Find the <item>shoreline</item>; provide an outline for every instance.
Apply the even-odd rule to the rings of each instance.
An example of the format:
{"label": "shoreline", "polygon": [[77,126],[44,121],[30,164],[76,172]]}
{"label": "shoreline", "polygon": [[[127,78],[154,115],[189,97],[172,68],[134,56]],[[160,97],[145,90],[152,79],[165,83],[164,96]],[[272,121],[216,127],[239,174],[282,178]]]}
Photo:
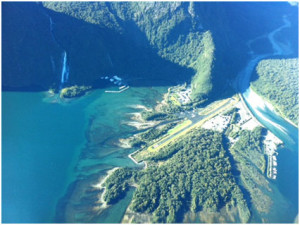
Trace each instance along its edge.
{"label": "shoreline", "polygon": [[132,155],[141,150],[139,149],[129,154],[128,155],[129,158],[137,165],[142,166],[140,165],[144,164],[144,168],[142,169],[147,169],[148,165],[146,161],[137,162],[133,157]]}
{"label": "shoreline", "polygon": [[131,144],[130,146],[128,139],[120,138],[118,141],[117,146],[118,146],[122,148],[127,149],[131,148]]}
{"label": "shoreline", "polygon": [[261,124],[253,114],[249,108],[248,107],[246,103],[242,94],[240,93],[239,92],[239,96],[241,100],[242,105],[246,112],[248,112],[251,116],[252,119],[261,126],[265,128],[265,126]]}
{"label": "shoreline", "polygon": [[123,122],[123,124],[134,127],[138,130],[141,130],[150,128],[155,126],[159,124],[161,122],[157,121],[159,122],[147,122],[131,121],[127,121]]}
{"label": "shoreline", "polygon": [[120,93],[130,88],[129,87],[129,86],[126,87],[118,91],[109,90],[105,90],[105,93]]}
{"label": "shoreline", "polygon": [[145,122],[144,121],[142,117],[142,113],[140,112],[135,112],[131,113],[128,113],[126,114],[131,116],[130,119],[133,120],[141,122]]}
{"label": "shoreline", "polygon": [[264,145],[264,151],[267,156],[268,160],[267,161],[267,169],[266,173],[268,178],[275,180],[277,176],[277,168],[278,162],[277,164],[277,159],[276,155],[278,155],[278,151],[277,153],[278,147],[280,145],[284,142],[277,137],[270,131],[268,130],[266,135],[265,135],[263,143]]}
{"label": "shoreline", "polygon": [[[161,122],[159,121],[147,121],[142,118],[142,112],[131,112],[133,113],[128,113],[126,114],[130,116],[130,120],[128,121],[124,121],[123,123],[129,126],[135,127],[137,130],[141,130],[150,128],[155,126],[159,124]],[[130,105],[129,107],[136,109],[140,109],[149,112],[153,111],[152,110],[143,105]]]}
{"label": "shoreline", "polygon": [[108,170],[106,175],[102,180],[101,178],[100,182],[93,185],[91,186],[95,189],[101,190],[101,189],[105,190],[97,197],[100,197],[96,203],[98,204],[102,204],[99,206],[94,207],[97,208],[94,210],[98,210],[107,208],[108,206],[104,199],[104,196],[106,192],[106,188],[107,187],[103,186],[106,181],[111,175],[114,172],[121,167],[115,167],[115,168]]}
{"label": "shoreline", "polygon": [[[286,128],[282,127],[281,125],[275,123],[269,119],[264,116],[259,109],[260,109],[264,110],[265,108],[271,111],[272,113],[285,121],[284,118],[277,113],[273,110],[271,109],[274,107],[269,108],[269,102],[267,105],[266,103],[263,98],[262,98],[255,92],[250,88],[248,88],[242,95],[244,98],[244,93],[247,97],[247,101],[244,99],[243,99],[245,103],[247,102],[251,107],[254,112],[255,113],[259,115],[257,116],[262,118],[261,119],[270,123],[275,127],[281,131],[281,132],[286,133]],[[255,116],[249,108],[247,104],[246,105],[246,106],[248,110],[251,114],[261,125],[262,127],[266,127],[260,123]]]}
{"label": "shoreline", "polygon": [[128,107],[136,109],[140,109],[148,111],[152,111],[152,109],[150,109],[145,106],[140,104],[135,104],[137,105],[128,105]]}
{"label": "shoreline", "polygon": [[274,113],[278,114],[278,116],[279,116],[287,122],[293,126],[298,129],[298,126],[293,122],[284,116],[284,115],[278,108],[278,107],[272,105],[272,103],[267,99],[263,96],[258,93],[254,90],[253,89],[250,84],[250,87],[249,87],[251,90],[252,91],[259,96],[264,100],[265,104],[266,105],[271,109],[272,109]]}

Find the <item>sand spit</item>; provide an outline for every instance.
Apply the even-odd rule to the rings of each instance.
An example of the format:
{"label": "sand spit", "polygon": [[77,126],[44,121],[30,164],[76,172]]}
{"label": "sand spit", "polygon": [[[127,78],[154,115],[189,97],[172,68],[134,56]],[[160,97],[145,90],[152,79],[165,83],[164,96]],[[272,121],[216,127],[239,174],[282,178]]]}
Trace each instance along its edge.
{"label": "sand spit", "polygon": [[[126,114],[130,116],[130,121],[123,121],[122,123],[136,128],[137,130],[141,130],[150,128],[155,126],[159,124],[161,122],[159,121],[145,121],[142,117],[142,112],[134,112],[132,113],[128,113]],[[129,105],[128,107],[136,109],[141,109],[141,110],[150,112],[153,110],[146,107],[147,106],[139,105]]]}
{"label": "sand spit", "polygon": [[151,224],[152,219],[152,215],[144,213],[140,213],[134,212],[130,209],[130,205],[129,205],[126,210],[126,211],[124,215],[121,223],[123,223],[127,224],[132,223],[137,224],[135,223]]}
{"label": "sand spit", "polygon": [[118,169],[119,169],[119,167],[115,167],[107,172],[107,174],[104,178],[99,180],[99,182],[91,186],[95,189],[102,190],[104,191],[97,197],[99,197],[99,201],[98,199],[97,204],[99,204],[99,206],[94,207],[95,212],[96,211],[107,208],[108,206],[104,199],[104,196],[106,192],[106,186],[105,188],[104,184],[111,174]]}
{"label": "sand spit", "polygon": [[276,112],[273,106],[269,103],[264,101],[262,97],[261,97],[257,94],[250,88],[246,90],[247,100],[251,105],[252,107],[255,111],[257,115],[261,118],[274,126],[278,129],[282,131],[283,133],[287,133],[286,129],[280,125],[276,123],[264,116],[262,112],[259,109],[264,110],[267,108],[271,111],[276,114]]}
{"label": "sand spit", "polygon": [[129,126],[135,127],[137,130],[141,130],[150,128],[155,126],[159,124],[161,122],[157,121],[147,122],[131,121],[127,121],[122,123],[125,124]]}
{"label": "sand spit", "polygon": [[129,142],[130,139],[129,138],[125,139],[120,138],[117,144],[117,146],[122,147],[120,148],[125,148],[126,149],[131,148],[131,144]]}
{"label": "sand spit", "polygon": [[152,109],[145,107],[147,106],[137,104],[135,105],[128,105],[129,108],[140,109],[147,111],[152,111]]}
{"label": "sand spit", "polygon": [[136,112],[132,113],[127,113],[127,115],[129,115],[131,120],[140,121],[140,122],[144,122],[143,118],[142,117],[142,113],[140,112]]}

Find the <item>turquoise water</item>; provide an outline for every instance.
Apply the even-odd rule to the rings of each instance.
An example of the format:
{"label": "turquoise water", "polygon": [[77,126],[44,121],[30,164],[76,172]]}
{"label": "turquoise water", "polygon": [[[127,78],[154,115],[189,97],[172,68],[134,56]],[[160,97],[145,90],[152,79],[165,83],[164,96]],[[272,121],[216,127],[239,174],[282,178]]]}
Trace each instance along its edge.
{"label": "turquoise water", "polygon": [[[123,93],[115,95],[106,93],[102,90],[95,91],[85,97],[68,102],[55,102],[57,98],[48,98],[45,93],[7,92],[2,92],[2,222],[9,223],[73,222],[88,221],[95,219],[91,215],[90,205],[97,200],[94,192],[88,192],[90,186],[98,182],[101,177],[105,175],[106,171],[116,166],[135,166],[127,156],[129,150],[124,150],[116,145],[117,139],[136,131],[134,127],[125,126],[124,121],[129,119],[128,112],[137,111],[130,106],[137,104],[152,105],[161,98],[161,94],[166,88],[132,88]],[[119,207],[128,205],[128,200],[120,203]],[[105,221],[113,220],[105,215]],[[101,221],[101,216],[96,218]],[[81,206],[79,211],[77,205]]]}
{"label": "turquoise water", "polygon": [[[138,111],[131,107],[139,103],[148,106],[154,105],[166,88],[132,88],[120,95],[105,94],[103,90],[98,90],[82,98],[69,102],[52,103],[56,98],[47,98],[45,93],[2,92],[2,221],[8,223],[74,222],[119,223],[130,201],[133,191],[129,191],[125,198],[115,205],[99,213],[92,208],[97,205],[99,192],[95,191],[91,187],[104,177],[108,170],[116,166],[135,166],[127,156],[133,149],[122,149],[116,145],[118,139],[135,133],[136,129],[125,124],[129,119],[128,113]],[[286,147],[279,150],[278,163],[278,175],[277,180],[271,183],[273,189],[274,205],[271,214],[266,218],[271,222],[293,222],[298,210],[298,129],[294,128],[271,111],[266,109],[262,112],[275,123],[287,128],[288,134],[279,130],[275,126],[256,116],[261,122],[284,141]],[[254,222],[260,222],[259,218],[254,218]],[[255,115],[256,110],[250,107]]]}
{"label": "turquoise water", "polygon": [[124,214],[128,206],[132,199],[134,191],[134,188],[131,188],[127,193],[125,197],[118,202],[118,204],[115,204],[110,207],[102,213],[99,217],[95,217],[92,222],[95,223],[121,223]]}
{"label": "turquoise water", "polygon": [[70,169],[75,162],[78,155],[79,147],[83,143],[84,137],[83,129],[84,127],[83,112],[75,109],[83,107],[83,102],[78,102],[71,104],[52,104],[43,102],[44,93],[33,93],[3,92],[2,95],[2,208],[3,222],[51,222],[54,215],[55,204],[58,196],[62,196],[67,185],[70,179],[73,179]]}
{"label": "turquoise water", "polygon": [[[265,103],[263,99],[256,95],[249,87],[250,79],[257,64],[261,60],[265,58],[269,58],[281,56],[283,58],[289,58],[289,54],[292,53],[291,48],[285,48],[285,46],[276,39],[276,35],[283,33],[284,29],[290,28],[290,22],[286,16],[283,16],[283,24],[273,31],[268,34],[267,39],[272,46],[273,50],[271,53],[262,55],[256,53],[250,48],[252,57],[239,75],[238,85],[245,101],[249,109],[259,122],[279,138],[283,141],[284,147],[278,150],[279,155],[277,157],[278,161],[278,170],[277,179],[274,181],[270,180],[270,184],[272,189],[272,193],[269,193],[272,198],[273,204],[269,214],[263,216],[267,221],[265,222],[280,223],[293,223],[298,213],[299,206],[298,205],[298,187],[298,157],[299,135],[298,129],[283,119],[272,109]],[[252,218],[252,222],[263,222],[258,217]]]}
{"label": "turquoise water", "polygon": [[[131,106],[142,105],[150,106],[155,104],[157,100],[161,100],[162,94],[167,90],[167,86],[163,88],[132,88],[120,94],[101,94],[94,93],[98,98],[85,108],[88,124],[86,128],[86,136],[87,142],[81,153],[80,158],[77,164],[76,169],[78,178],[72,187],[66,193],[57,208],[61,212],[56,219],[57,222],[69,222],[76,223],[93,222],[97,218],[97,222],[114,221],[118,220],[116,215],[109,213],[110,208],[104,211],[98,216],[99,211],[93,209],[99,204],[96,203],[99,198],[99,193],[91,187],[100,181],[106,174],[107,170],[117,166],[137,166],[127,157],[134,149],[122,149],[117,145],[119,138],[124,138],[129,136],[136,132],[135,128],[127,126],[125,122],[129,120],[129,113],[138,111]],[[114,208],[122,208],[127,207],[127,201],[122,201],[111,207]]]}
{"label": "turquoise water", "polygon": [[271,212],[268,216],[264,216],[268,219],[268,222],[287,223],[293,223],[298,213],[298,141],[299,143],[298,134],[298,129],[290,124],[266,106],[260,107],[251,104],[251,99],[249,99],[250,88],[243,95],[248,106],[248,107],[261,124],[267,128],[279,138],[283,141],[284,147],[279,148],[277,157],[278,161],[278,172],[276,181],[271,181],[271,188],[273,189],[272,198],[273,204]]}

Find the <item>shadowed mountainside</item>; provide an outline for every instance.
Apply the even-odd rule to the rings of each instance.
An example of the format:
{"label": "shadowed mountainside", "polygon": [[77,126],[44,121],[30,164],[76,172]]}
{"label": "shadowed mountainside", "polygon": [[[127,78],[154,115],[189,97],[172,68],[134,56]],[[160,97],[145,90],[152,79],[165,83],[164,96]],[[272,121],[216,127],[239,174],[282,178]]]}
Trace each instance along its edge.
{"label": "shadowed mountainside", "polygon": [[289,6],[285,3],[254,3],[182,2],[64,2],[20,3],[7,2],[2,4],[3,20],[3,72],[2,85],[4,90],[33,90],[33,86],[38,90],[46,90],[51,87],[58,89],[60,84],[64,50],[67,54],[70,75],[66,86],[75,85],[92,85],[97,88],[109,85],[100,80],[101,76],[116,74],[126,79],[130,85],[137,86],[172,85],[186,81],[192,81],[193,97],[195,101],[218,95],[229,87],[230,80],[234,79],[238,71],[242,68],[247,57],[247,41],[265,33],[277,26],[281,21],[280,13],[287,11]]}

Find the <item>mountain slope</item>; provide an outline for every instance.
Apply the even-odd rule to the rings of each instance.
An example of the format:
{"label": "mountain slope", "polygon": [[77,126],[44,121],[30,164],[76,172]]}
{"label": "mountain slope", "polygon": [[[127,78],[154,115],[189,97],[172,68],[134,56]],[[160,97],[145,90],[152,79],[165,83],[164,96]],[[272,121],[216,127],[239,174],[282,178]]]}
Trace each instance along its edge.
{"label": "mountain slope", "polygon": [[41,90],[49,88],[49,86],[56,78],[57,73],[53,73],[52,67],[51,57],[58,56],[59,49],[58,48],[51,38],[49,27],[49,21],[46,15],[45,15],[39,10],[39,6],[35,3],[18,3],[2,2],[2,76],[2,87],[11,89],[27,87],[31,89],[36,89]]}
{"label": "mountain slope", "polygon": [[[247,57],[247,50],[246,41],[275,28],[281,21],[280,13],[284,13],[289,5],[284,3],[258,3],[180,2],[43,2],[43,7],[32,2],[30,11],[19,3],[7,3],[3,10],[3,52],[6,59],[3,63],[3,88],[39,85],[42,90],[53,86],[59,89],[63,58],[63,52],[66,51],[70,70],[70,78],[65,85],[84,84],[99,87],[106,85],[99,78],[104,75],[115,74],[119,75],[126,79],[131,86],[172,85],[192,80],[193,97],[195,101],[218,95],[229,87],[229,80],[233,79],[242,67]],[[18,37],[23,29],[30,31],[35,34],[33,39],[25,39],[21,44],[13,37]],[[31,48],[32,55],[21,53],[26,48]],[[22,21],[11,15],[17,14],[21,17]],[[21,65],[17,71],[12,65]],[[19,29],[11,30],[12,25]],[[34,22],[40,24],[33,26]],[[24,61],[24,55],[28,56]]]}

